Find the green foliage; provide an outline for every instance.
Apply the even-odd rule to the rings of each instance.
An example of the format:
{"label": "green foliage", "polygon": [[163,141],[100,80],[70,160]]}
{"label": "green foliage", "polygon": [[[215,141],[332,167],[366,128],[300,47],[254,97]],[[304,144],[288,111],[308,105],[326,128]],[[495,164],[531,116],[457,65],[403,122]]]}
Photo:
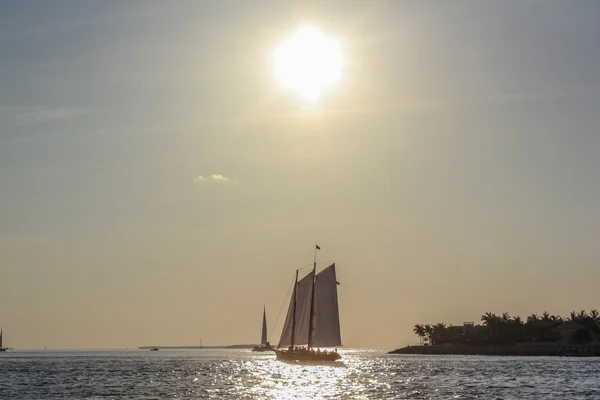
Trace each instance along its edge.
{"label": "green foliage", "polygon": [[481,316],[482,325],[476,326],[447,326],[443,323],[438,323],[434,325],[415,325],[413,331],[420,338],[420,342],[432,345],[449,344],[475,344],[479,345],[492,344],[498,345],[533,342],[554,342],[561,339],[560,333],[556,332],[555,328],[567,321],[572,321],[584,327],[574,333],[571,339],[577,343],[587,343],[593,339],[594,334],[600,335],[600,313],[596,310],[591,310],[588,314],[584,309],[577,313],[573,311],[567,319],[557,315],[552,315],[545,311],[541,315],[533,314],[527,317],[524,323],[520,316],[511,317],[509,313],[496,314],[488,312]]}

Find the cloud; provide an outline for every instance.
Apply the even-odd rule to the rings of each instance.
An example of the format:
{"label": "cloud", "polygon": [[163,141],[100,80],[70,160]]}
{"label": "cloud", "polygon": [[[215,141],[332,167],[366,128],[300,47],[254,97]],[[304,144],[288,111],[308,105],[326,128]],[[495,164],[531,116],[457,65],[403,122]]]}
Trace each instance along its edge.
{"label": "cloud", "polygon": [[213,175],[205,176],[199,176],[194,179],[195,181],[200,183],[213,181],[216,182],[228,182],[232,181],[230,178],[225,176],[221,174],[211,174]]}
{"label": "cloud", "polygon": [[40,109],[17,114],[17,118],[25,124],[38,124],[58,120],[67,119],[91,113],[95,110],[83,109],[59,108],[55,108],[53,109]]}
{"label": "cloud", "polygon": [[73,118],[83,115],[89,114],[99,111],[95,109],[69,108],[52,108],[30,107],[0,107],[0,122],[19,126],[40,124],[48,122]]}

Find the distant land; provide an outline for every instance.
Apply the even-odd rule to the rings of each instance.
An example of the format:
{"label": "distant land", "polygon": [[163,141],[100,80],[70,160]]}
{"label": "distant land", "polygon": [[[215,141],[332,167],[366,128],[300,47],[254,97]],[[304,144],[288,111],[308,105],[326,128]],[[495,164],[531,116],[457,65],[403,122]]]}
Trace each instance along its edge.
{"label": "distant land", "polygon": [[234,344],[236,345],[218,346],[142,346],[137,349],[144,350],[153,348],[162,349],[243,349],[252,348],[256,345],[248,344]]}
{"label": "distant land", "polygon": [[588,345],[559,345],[552,343],[524,343],[526,344],[503,345],[469,345],[465,344],[449,345],[427,345],[409,346],[391,351],[387,354],[439,355],[459,355],[514,356],[559,356],[582,357],[596,357],[600,356],[600,347]]}
{"label": "distant land", "polygon": [[600,356],[600,311],[594,309],[589,312],[582,310],[578,312],[572,311],[567,318],[545,312],[541,315],[533,314],[524,319],[505,313],[498,315],[488,312],[481,316],[482,325],[476,325],[472,322],[466,322],[461,326],[448,326],[444,323],[415,325],[413,330],[420,340],[420,346],[409,346],[392,351],[391,354],[454,354],[461,355],[560,356]]}

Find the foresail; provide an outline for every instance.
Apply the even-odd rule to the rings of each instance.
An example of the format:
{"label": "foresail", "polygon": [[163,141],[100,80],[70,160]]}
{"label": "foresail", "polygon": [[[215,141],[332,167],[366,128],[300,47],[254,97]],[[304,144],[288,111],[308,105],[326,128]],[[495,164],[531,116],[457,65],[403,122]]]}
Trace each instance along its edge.
{"label": "foresail", "polygon": [[261,339],[261,344],[266,344],[267,342],[267,330],[266,315],[266,311],[264,308],[263,313],[262,334]]}
{"label": "foresail", "polygon": [[293,289],[288,310],[286,317],[278,346],[279,347],[289,346],[291,343],[292,319],[293,317],[294,298],[296,293],[297,285],[295,285]]}
{"label": "foresail", "polygon": [[292,341],[292,333],[294,306],[294,297],[296,294],[296,320],[294,332],[294,345],[304,345],[308,343],[308,336],[310,317],[310,313],[312,290],[314,272],[311,272],[299,281],[297,286],[294,290],[290,300],[290,304],[278,346],[281,347],[287,347],[291,345]]}
{"label": "foresail", "polygon": [[335,264],[333,264],[317,274],[315,284],[315,299],[312,341],[311,345],[314,347],[329,347],[341,345],[341,338],[337,289],[337,282],[335,268]]}

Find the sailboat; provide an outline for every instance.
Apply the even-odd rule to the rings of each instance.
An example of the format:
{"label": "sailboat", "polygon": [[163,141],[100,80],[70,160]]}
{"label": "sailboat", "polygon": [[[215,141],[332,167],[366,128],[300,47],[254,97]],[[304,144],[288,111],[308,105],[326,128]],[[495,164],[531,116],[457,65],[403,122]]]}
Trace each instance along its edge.
{"label": "sailboat", "polygon": [[256,346],[253,347],[252,351],[262,352],[266,351],[270,351],[274,350],[270,343],[268,342],[267,333],[266,313],[266,309],[264,305],[263,312],[262,333],[261,337],[261,341],[260,345]]}
{"label": "sailboat", "polygon": [[280,340],[276,350],[276,359],[286,361],[335,361],[341,358],[336,347],[334,351],[320,350],[324,348],[341,346],[341,331],[340,327],[337,288],[338,283],[336,278],[335,263],[316,274],[316,251],[321,249],[317,244],[315,251],[315,260],[311,272],[298,281],[298,271],[297,269],[294,288]]}
{"label": "sailboat", "polygon": [[2,342],[2,331],[0,328],[0,352],[5,352],[7,349],[8,348],[4,348]]}

